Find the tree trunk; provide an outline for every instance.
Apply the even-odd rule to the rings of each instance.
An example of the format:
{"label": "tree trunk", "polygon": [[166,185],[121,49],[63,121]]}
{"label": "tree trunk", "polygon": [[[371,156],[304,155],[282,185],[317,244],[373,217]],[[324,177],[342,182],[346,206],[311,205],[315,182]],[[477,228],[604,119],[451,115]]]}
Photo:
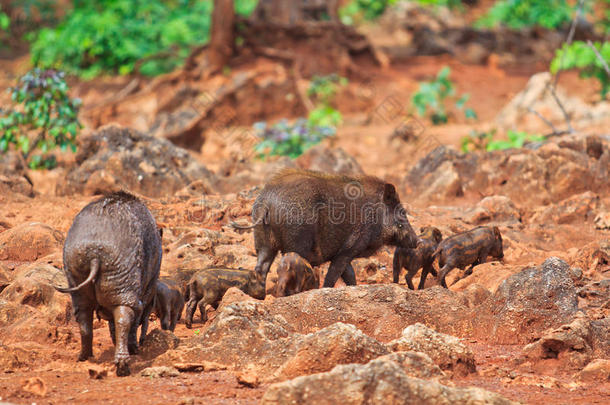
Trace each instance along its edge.
{"label": "tree trunk", "polygon": [[214,71],[222,69],[229,61],[233,54],[234,48],[234,25],[235,21],[234,0],[214,0],[214,7],[212,15],[211,32],[211,37],[208,49],[209,67]]}

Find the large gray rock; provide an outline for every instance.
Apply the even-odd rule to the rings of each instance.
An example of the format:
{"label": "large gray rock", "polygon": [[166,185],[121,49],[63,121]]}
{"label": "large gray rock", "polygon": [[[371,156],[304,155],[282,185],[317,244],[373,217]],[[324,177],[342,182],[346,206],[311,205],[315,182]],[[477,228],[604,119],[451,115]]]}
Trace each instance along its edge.
{"label": "large gray rock", "polygon": [[374,360],[364,365],[351,364],[338,366],[329,372],[300,377],[284,382],[271,385],[262,398],[261,405],[310,403],[321,404],[432,404],[511,404],[512,402],[494,393],[477,388],[461,388],[449,387],[435,382],[409,377],[400,364],[387,357]]}
{"label": "large gray rock", "polygon": [[99,194],[123,189],[149,197],[158,197],[171,195],[197,180],[204,180],[208,192],[212,189],[216,180],[213,174],[189,155],[187,151],[175,146],[167,140],[153,137],[128,128],[124,128],[116,125],[108,125],[81,140],[76,160],[78,165],[67,174],[65,183],[58,185],[58,194],[68,195],[78,193],[89,195]]}

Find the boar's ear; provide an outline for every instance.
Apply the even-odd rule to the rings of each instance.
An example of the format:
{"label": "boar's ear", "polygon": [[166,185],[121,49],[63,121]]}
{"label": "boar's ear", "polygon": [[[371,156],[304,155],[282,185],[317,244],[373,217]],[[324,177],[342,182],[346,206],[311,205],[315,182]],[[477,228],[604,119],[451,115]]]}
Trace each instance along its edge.
{"label": "boar's ear", "polygon": [[438,228],[434,227],[433,230],[433,234],[436,241],[438,244],[442,239],[442,234],[440,230]]}
{"label": "boar's ear", "polygon": [[494,225],[492,229],[494,234],[496,238],[497,239],[502,239],[501,234],[498,227]]}
{"label": "boar's ear", "polygon": [[420,233],[424,233],[426,228],[427,227],[422,226],[421,228],[420,226]]}
{"label": "boar's ear", "polygon": [[389,183],[385,183],[383,193],[383,202],[388,205],[393,206],[399,203],[399,199],[395,188],[394,185],[393,185]]}

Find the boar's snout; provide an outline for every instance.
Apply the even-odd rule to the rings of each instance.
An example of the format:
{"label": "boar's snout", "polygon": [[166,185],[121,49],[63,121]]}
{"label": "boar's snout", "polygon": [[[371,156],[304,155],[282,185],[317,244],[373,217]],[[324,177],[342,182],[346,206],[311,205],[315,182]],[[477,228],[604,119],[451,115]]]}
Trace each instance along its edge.
{"label": "boar's snout", "polygon": [[415,248],[422,242],[416,234],[408,221],[401,221],[396,224],[398,236],[396,243],[398,246],[408,248]]}

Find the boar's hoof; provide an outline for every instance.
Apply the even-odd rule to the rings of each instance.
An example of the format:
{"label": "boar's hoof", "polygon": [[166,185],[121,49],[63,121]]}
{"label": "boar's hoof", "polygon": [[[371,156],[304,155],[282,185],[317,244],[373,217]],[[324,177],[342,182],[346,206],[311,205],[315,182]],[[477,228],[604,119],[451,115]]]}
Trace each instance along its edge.
{"label": "boar's hoof", "polygon": [[[133,355],[138,354],[138,345],[136,344],[128,344],[128,351],[130,355]],[[142,344],[143,340],[142,338],[140,344]]]}
{"label": "boar's hoof", "polygon": [[130,375],[130,371],[128,363],[128,360],[124,359],[123,360],[119,360],[116,364],[116,375],[119,377],[128,376]]}
{"label": "boar's hoof", "polygon": [[78,361],[87,361],[88,359],[93,357],[92,353],[80,353],[78,359]]}

